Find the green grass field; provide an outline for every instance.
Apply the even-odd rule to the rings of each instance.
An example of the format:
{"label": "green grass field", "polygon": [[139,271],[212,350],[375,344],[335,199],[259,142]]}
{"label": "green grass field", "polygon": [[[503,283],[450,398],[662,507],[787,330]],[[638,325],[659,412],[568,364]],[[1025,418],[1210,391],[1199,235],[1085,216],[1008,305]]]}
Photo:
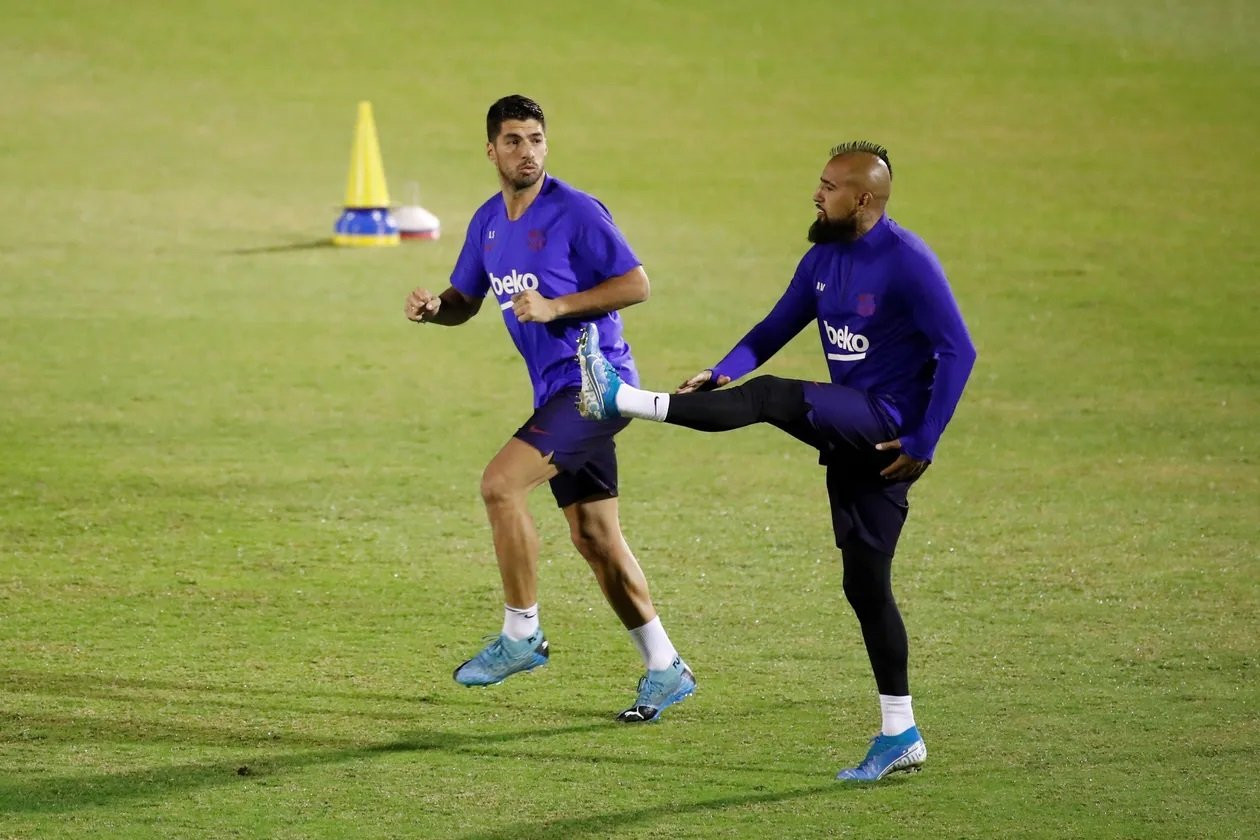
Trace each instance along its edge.
{"label": "green grass field", "polygon": [[[526,6],[420,3],[71,2],[7,3],[0,47],[0,837],[1018,837],[1248,838],[1260,831],[1260,556],[1260,235],[1260,7],[1249,0],[995,2],[544,2]],[[914,501],[894,580],[911,635],[912,693],[931,756],[925,772],[861,790],[832,782],[879,725],[874,688],[831,543],[821,472],[810,452],[768,428],[715,436],[638,423],[621,436],[624,523],[670,632],[701,680],[697,695],[650,728],[618,728],[610,717],[630,700],[641,666],[543,490],[536,496],[543,614],[554,653],[550,667],[484,691],[458,688],[449,673],[501,620],[501,594],[478,492],[479,471],[528,413],[529,383],[494,311],[459,329],[417,328],[401,316],[411,286],[444,287],[469,215],[496,187],[483,153],[484,108],[511,91],[536,96],[548,110],[552,172],[604,199],[646,264],[655,294],[625,317],[646,383],[667,388],[717,358],[777,298],[804,249],[814,184],[832,142],[864,136],[889,145],[897,174],[891,214],[932,243],[945,264],[982,354],[967,394]],[[357,100],[372,100],[394,198],[413,180],[446,227],[440,242],[368,251],[321,247],[339,210]],[[766,368],[781,375],[823,376],[816,338],[807,331]]]}

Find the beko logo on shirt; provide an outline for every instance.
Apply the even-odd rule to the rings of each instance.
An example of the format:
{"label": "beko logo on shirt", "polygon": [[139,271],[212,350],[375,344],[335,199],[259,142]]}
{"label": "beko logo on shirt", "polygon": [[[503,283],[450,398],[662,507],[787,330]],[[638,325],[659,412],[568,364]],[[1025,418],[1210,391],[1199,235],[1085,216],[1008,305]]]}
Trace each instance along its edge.
{"label": "beko logo on shirt", "polygon": [[864,359],[869,348],[869,341],[864,335],[851,332],[846,324],[838,330],[831,326],[824,320],[823,324],[826,335],[829,342],[845,352],[841,353],[827,353],[827,360],[844,361],[852,361]]}
{"label": "beko logo on shirt", "polygon": [[497,276],[490,272],[489,277],[492,288],[496,295],[513,295],[521,293],[527,290],[537,290],[539,285],[538,277],[532,273],[521,274],[514,268],[511,273],[501,277]]}

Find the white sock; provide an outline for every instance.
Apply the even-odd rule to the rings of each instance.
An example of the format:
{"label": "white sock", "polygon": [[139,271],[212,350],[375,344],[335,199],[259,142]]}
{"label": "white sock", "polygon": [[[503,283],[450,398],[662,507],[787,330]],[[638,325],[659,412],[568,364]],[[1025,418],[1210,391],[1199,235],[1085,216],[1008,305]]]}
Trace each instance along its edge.
{"label": "white sock", "polygon": [[641,655],[648,670],[662,670],[670,666],[677,656],[677,652],[670,640],[658,616],[645,625],[628,631]]}
{"label": "white sock", "polygon": [[889,736],[899,735],[915,725],[910,695],[900,696],[880,695],[879,698],[882,715],[882,734]]}
{"label": "white sock", "polygon": [[526,608],[513,607],[505,604],[502,634],[514,641],[519,641],[527,638],[539,629],[540,624],[538,616],[539,612],[537,603]]}
{"label": "white sock", "polygon": [[622,416],[661,422],[665,420],[669,405],[670,395],[665,393],[646,391],[623,383],[618,389],[615,398],[617,410]]}

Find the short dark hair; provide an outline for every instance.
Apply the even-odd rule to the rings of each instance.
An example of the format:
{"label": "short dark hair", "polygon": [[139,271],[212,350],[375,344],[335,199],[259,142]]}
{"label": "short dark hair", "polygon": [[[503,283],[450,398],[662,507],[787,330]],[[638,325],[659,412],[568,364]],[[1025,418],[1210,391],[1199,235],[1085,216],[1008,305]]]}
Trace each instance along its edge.
{"label": "short dark hair", "polygon": [[499,134],[501,129],[502,123],[508,120],[537,120],[545,131],[545,117],[541,106],[532,99],[518,94],[502,97],[491,105],[486,117],[487,138],[489,142],[493,143]]}
{"label": "short dark hair", "polygon": [[830,152],[830,158],[851,153],[867,153],[875,155],[884,162],[888,169],[891,181],[892,175],[892,168],[887,149],[881,145],[867,140],[857,140],[843,143],[833,146]]}

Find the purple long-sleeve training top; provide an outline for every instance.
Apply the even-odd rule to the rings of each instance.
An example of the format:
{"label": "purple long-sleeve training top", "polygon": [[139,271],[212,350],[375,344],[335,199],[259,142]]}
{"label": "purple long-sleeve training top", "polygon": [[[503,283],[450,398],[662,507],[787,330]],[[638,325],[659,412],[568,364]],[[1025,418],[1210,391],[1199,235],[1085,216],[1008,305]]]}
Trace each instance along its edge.
{"label": "purple long-sleeve training top", "polygon": [[715,379],[723,374],[736,380],[766,362],[812,320],[816,320],[832,382],[873,394],[886,407],[898,428],[903,451],[916,458],[930,460],[962,394],[976,358],[976,351],[938,259],[920,238],[884,215],[865,235],[850,243],[815,244],[802,258],[785,293],[766,318],[756,325],[712,370]]}

